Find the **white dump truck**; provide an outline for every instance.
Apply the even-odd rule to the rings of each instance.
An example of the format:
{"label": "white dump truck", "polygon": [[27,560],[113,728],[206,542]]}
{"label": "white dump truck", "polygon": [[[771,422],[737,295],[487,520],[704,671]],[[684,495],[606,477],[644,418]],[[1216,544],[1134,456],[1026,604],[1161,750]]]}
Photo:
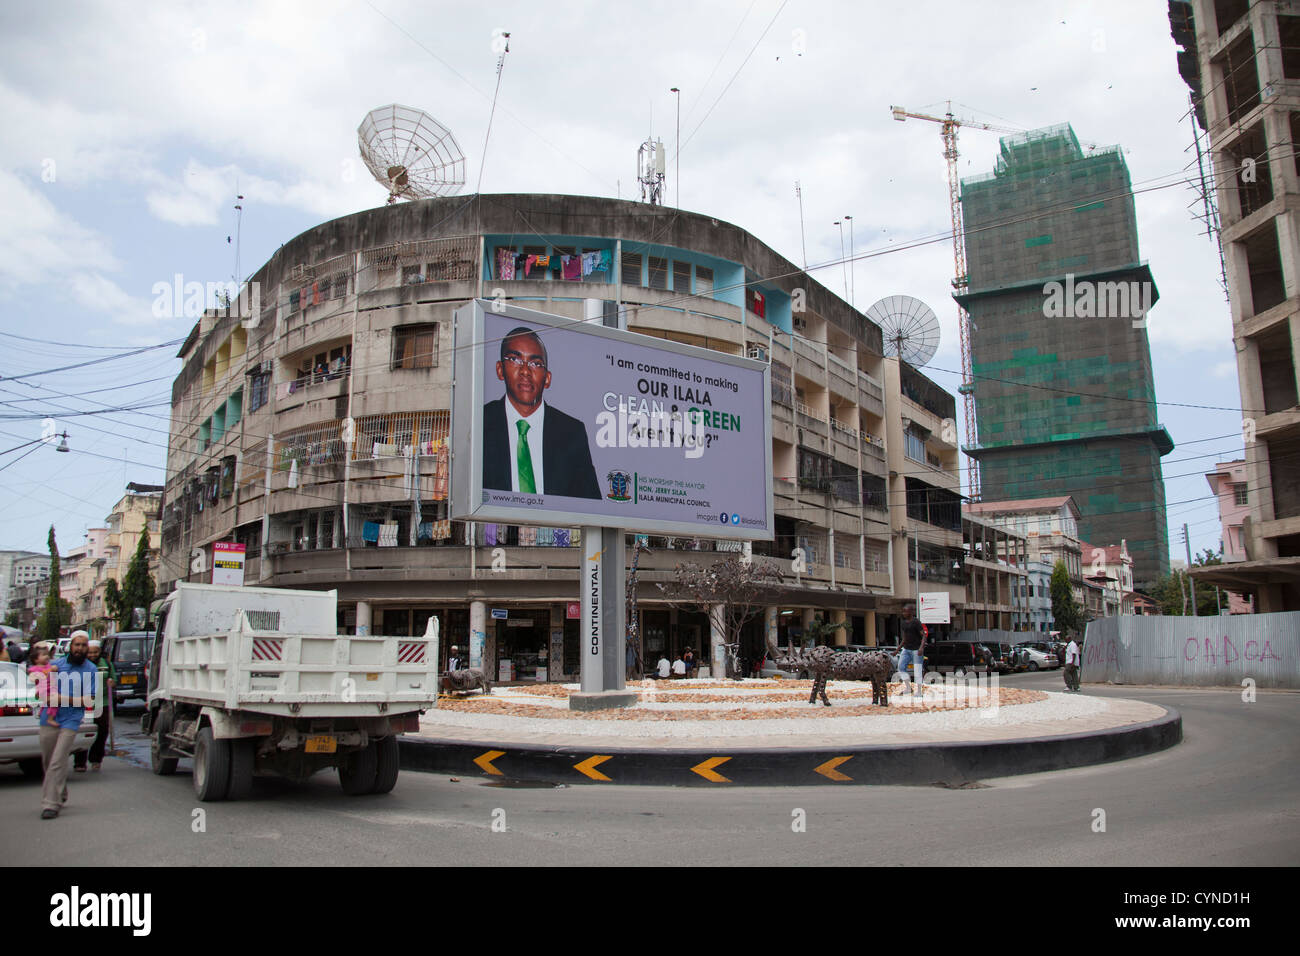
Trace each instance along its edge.
{"label": "white dump truck", "polygon": [[193,758],[193,788],[200,801],[239,799],[248,795],[254,775],[279,775],[301,780],[324,768],[337,767],[343,791],[352,795],[387,793],[394,787],[399,771],[398,734],[417,730],[420,712],[436,706],[439,651],[436,617],[422,637],[338,635],[335,592],[179,583],[160,608],[150,659],[148,701],[142,729],[151,736],[151,767],[156,775],[174,774],[180,757]]}

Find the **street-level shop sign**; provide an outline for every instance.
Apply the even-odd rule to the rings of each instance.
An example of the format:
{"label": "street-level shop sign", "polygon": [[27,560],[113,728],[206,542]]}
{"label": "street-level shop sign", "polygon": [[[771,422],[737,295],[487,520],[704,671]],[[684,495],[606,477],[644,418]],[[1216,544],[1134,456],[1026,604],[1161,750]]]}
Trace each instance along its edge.
{"label": "street-level shop sign", "polygon": [[491,611],[491,615],[493,619],[502,620],[508,619],[508,609],[493,608]]}

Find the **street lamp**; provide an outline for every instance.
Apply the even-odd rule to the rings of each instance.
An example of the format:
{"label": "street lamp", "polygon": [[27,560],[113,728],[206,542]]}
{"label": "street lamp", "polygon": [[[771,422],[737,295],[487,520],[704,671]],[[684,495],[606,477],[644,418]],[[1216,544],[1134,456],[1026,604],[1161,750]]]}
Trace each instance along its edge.
{"label": "street lamp", "polygon": [[66,453],[70,451],[68,443],[68,436],[66,430],[62,435],[60,444],[57,446],[56,451],[62,453]]}
{"label": "street lamp", "polygon": [[850,230],[849,261],[850,274],[852,277],[850,287],[850,300],[851,306],[855,307],[855,291],[856,287],[855,264],[852,260],[854,255],[853,230],[852,215],[845,215],[844,220],[849,222]]}
{"label": "street lamp", "polygon": [[680,88],[674,87],[669,90],[676,95],[676,132],[675,165],[676,191],[676,205],[679,210],[681,208],[680,197]]}
{"label": "street lamp", "polygon": [[845,287],[845,298],[849,298],[849,294],[847,264],[845,256],[845,252],[842,221],[837,220],[832,223],[839,228],[841,249],[841,258]]}

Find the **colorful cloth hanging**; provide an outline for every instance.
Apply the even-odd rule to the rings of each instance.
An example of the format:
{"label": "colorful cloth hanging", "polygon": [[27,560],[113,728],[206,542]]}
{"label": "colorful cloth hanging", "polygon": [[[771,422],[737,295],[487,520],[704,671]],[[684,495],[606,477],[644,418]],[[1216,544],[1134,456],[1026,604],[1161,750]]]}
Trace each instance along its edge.
{"label": "colorful cloth hanging", "polygon": [[581,261],[579,256],[562,256],[561,261],[562,275],[565,280],[577,280],[581,278]]}
{"label": "colorful cloth hanging", "polygon": [[554,531],[554,546],[559,547],[567,547],[571,546],[571,536],[570,529],[556,528]]}
{"label": "colorful cloth hanging", "polygon": [[514,267],[515,259],[515,254],[513,249],[500,247],[496,250],[497,270],[497,278],[505,280],[514,279],[515,275]]}
{"label": "colorful cloth hanging", "polygon": [[525,278],[529,276],[531,270],[536,263],[538,257],[535,255],[528,255],[525,260],[524,269]]}
{"label": "colorful cloth hanging", "polygon": [[484,535],[485,545],[494,547],[497,543],[497,525],[492,523],[484,524]]}
{"label": "colorful cloth hanging", "polygon": [[380,526],[378,522],[371,521],[367,521],[363,523],[362,538],[363,542],[377,543],[379,538]]}

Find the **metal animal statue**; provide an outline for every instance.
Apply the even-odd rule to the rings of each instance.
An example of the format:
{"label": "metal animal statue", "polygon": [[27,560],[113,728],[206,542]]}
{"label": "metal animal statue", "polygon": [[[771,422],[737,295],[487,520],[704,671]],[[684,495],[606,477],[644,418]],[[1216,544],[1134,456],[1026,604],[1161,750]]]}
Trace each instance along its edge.
{"label": "metal animal statue", "polygon": [[789,656],[778,659],[778,664],[783,667],[796,670],[805,670],[812,676],[813,685],[809,703],[815,705],[818,695],[825,706],[831,706],[825,691],[827,679],[855,680],[870,679],[873,692],[873,704],[888,706],[888,685],[892,664],[889,655],[881,651],[871,651],[864,653],[840,653],[827,646],[819,646],[808,650],[792,651]]}
{"label": "metal animal statue", "polygon": [[477,688],[481,689],[484,696],[491,693],[491,682],[481,668],[465,668],[467,669],[451,670],[447,672],[447,678],[451,689],[458,692],[466,692]]}

